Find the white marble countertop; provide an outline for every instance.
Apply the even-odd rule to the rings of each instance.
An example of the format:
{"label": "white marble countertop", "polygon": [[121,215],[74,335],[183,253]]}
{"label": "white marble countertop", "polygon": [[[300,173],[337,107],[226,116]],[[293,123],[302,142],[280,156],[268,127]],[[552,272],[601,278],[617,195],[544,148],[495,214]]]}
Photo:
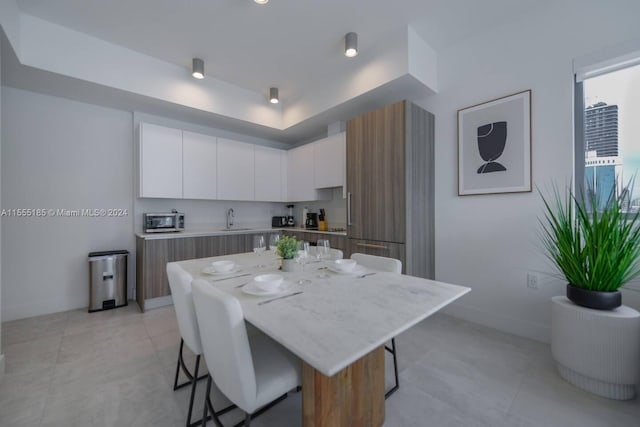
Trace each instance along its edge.
{"label": "white marble countertop", "polygon": [[214,236],[218,236],[238,234],[267,233],[272,233],[285,231],[308,232],[342,236],[346,236],[346,232],[335,232],[312,230],[296,227],[285,227],[281,228],[265,227],[247,228],[237,227],[230,230],[226,230],[222,228],[196,228],[178,232],[152,233],[137,232],[136,236],[147,240],[160,239],[165,239]]}
{"label": "white marble countertop", "polygon": [[[380,272],[361,278],[354,275],[337,274],[325,269],[319,270],[321,263],[305,265],[305,273],[282,273],[289,288],[284,294],[302,291],[300,294],[261,305],[257,304],[274,296],[259,297],[245,294],[239,286],[251,281],[254,275],[275,271],[280,263],[272,252],[268,251],[258,257],[253,254],[241,254],[176,262],[196,278],[202,278],[235,296],[241,303],[246,320],[270,336],[324,375],[332,376],[352,363],[468,292],[470,288],[411,276]],[[239,266],[238,274],[251,274],[219,281],[224,277],[206,274],[201,271],[213,261],[221,258],[234,260]],[[309,283],[299,284],[298,279],[310,279]]]}

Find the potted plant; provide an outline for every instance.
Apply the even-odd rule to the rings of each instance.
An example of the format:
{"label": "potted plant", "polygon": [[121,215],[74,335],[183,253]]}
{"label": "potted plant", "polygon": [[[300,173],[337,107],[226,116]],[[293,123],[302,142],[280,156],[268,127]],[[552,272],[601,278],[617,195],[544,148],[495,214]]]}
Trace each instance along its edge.
{"label": "potted plant", "polygon": [[627,190],[623,189],[622,196],[611,195],[603,204],[592,190],[587,196],[578,196],[569,188],[563,195],[555,188],[552,202],[543,199],[545,210],[542,237],[547,256],[567,280],[567,296],[552,296],[551,323],[551,352],[560,376],[581,389],[611,399],[633,399],[636,394],[636,384],[640,370],[638,362],[640,358],[640,313],[632,308],[622,305],[619,288],[640,274],[640,229],[638,225],[639,213],[626,213],[621,210]]}
{"label": "potted plant", "polygon": [[567,280],[567,298],[576,304],[596,309],[609,310],[621,306],[621,295],[618,289],[640,275],[640,241],[639,212],[629,214],[622,211],[625,194],[629,194],[628,187],[622,190],[620,197],[613,194],[605,201],[601,202],[595,191],[589,191],[587,196],[577,196],[570,187],[563,196],[554,187],[554,199],[550,202],[542,197],[545,208],[542,237],[547,256]]}
{"label": "potted plant", "polygon": [[298,247],[298,243],[295,237],[289,236],[283,236],[278,242],[276,246],[276,251],[277,255],[283,259],[282,264],[282,271],[293,271],[296,265],[294,259],[297,254]]}

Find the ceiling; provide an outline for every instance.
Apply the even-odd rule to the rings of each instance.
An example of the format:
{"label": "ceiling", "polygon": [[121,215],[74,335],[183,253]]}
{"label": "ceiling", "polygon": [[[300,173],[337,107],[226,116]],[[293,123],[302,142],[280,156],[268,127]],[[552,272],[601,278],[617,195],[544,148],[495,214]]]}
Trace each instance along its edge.
{"label": "ceiling", "polygon": [[[430,46],[439,51],[474,34],[526,13],[540,3],[532,0],[369,0],[365,2],[350,0],[272,0],[266,5],[258,5],[251,0],[16,0],[21,12],[92,36],[188,69],[194,56],[204,58],[206,65],[206,75],[264,95],[271,86],[279,87],[282,103],[297,101],[309,95],[309,87],[329,84],[362,65],[393,32],[408,25]],[[352,59],[344,58],[344,34],[350,31],[358,32],[360,55]]]}

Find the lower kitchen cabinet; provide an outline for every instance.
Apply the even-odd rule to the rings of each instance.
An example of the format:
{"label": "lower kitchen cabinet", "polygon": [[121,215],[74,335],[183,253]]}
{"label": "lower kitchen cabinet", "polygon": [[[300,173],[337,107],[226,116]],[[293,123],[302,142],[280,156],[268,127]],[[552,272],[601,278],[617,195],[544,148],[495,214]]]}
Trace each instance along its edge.
{"label": "lower kitchen cabinet", "polygon": [[399,259],[402,263],[403,268],[402,272],[406,274],[406,258],[405,253],[406,249],[405,244],[366,240],[348,239],[348,248],[344,258],[349,257],[354,253],[360,253]]}
{"label": "lower kitchen cabinet", "polygon": [[267,233],[249,233],[247,234],[234,234],[219,236],[185,237],[154,239],[148,239],[137,237],[136,246],[136,300],[142,311],[145,311],[145,300],[168,296],[171,294],[166,273],[166,264],[170,262],[248,252],[253,250],[253,236],[258,235],[263,235]]}

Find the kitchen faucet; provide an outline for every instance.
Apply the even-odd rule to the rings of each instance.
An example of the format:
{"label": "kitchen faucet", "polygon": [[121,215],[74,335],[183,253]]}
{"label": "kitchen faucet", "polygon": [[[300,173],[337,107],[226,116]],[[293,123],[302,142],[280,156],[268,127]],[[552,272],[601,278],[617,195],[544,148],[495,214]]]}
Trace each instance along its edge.
{"label": "kitchen faucet", "polygon": [[229,208],[227,211],[226,220],[226,229],[229,230],[233,226],[234,222],[234,212],[233,208]]}

